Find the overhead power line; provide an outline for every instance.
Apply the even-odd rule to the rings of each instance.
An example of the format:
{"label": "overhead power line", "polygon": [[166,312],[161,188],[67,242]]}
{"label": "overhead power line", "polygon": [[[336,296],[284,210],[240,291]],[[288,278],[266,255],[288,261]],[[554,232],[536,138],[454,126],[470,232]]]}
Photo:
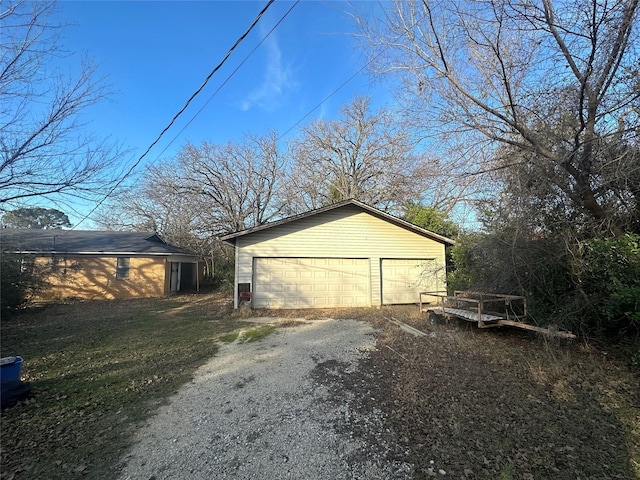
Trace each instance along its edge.
{"label": "overhead power line", "polygon": [[[319,102],[282,134],[278,136],[278,141],[287,135],[296,127],[331,98],[335,95],[370,65],[379,57],[390,48],[391,43],[382,48],[379,52],[372,57],[358,70],[350,76],[342,83]],[[411,27],[413,27],[419,23],[425,16],[417,18]],[[401,34],[394,38],[393,43],[397,42],[402,36]]]}
{"label": "overhead power line", "polygon": [[287,11],[260,41],[245,57],[231,73],[226,78],[201,107],[184,126],[171,140],[151,163],[152,164],[156,162],[161,156],[175,141],[184,131],[199,115],[228,82],[238,71],[254,53],[268,38],[289,14],[300,1],[301,0],[296,0],[295,2]]}
{"label": "overhead power line", "polygon": [[265,7],[259,12],[255,19],[245,32],[239,37],[223,58],[214,69],[210,72],[201,85],[189,98],[181,109],[174,116],[169,123],[136,161],[100,201],[98,201],[94,208],[79,221],[74,228],[78,226],[93,214],[113,193],[141,162],[188,107],[193,100],[204,88],[216,72],[220,69],[240,43],[244,40],[257,24],[265,13],[274,2],[276,0],[269,0]]}

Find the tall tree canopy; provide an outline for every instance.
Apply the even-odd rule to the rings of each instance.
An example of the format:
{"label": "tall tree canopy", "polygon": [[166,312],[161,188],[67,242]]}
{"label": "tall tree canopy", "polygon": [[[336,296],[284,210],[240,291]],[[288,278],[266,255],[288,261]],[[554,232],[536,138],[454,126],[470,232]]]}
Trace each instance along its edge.
{"label": "tall tree canopy", "polygon": [[118,194],[109,199],[108,204],[99,213],[97,221],[102,227],[114,230],[129,230],[158,232],[168,242],[181,247],[197,250],[192,243],[193,238],[202,232],[199,218],[203,207],[195,202],[193,198],[178,194],[175,189],[175,182],[170,181],[176,174],[175,168],[167,164],[162,164],[157,166],[148,168],[142,178],[136,183],[135,187],[120,190]]}
{"label": "tall tree canopy", "polygon": [[240,230],[263,224],[277,217],[284,205],[283,191],[284,187],[284,159],[277,144],[278,136],[274,131],[262,136],[244,135],[240,142],[229,142],[225,144],[213,144],[205,141],[199,146],[187,144],[183,147],[178,156],[178,164],[182,174],[176,185],[180,192],[199,199],[210,207],[206,211],[206,221],[215,234]]}
{"label": "tall tree canopy", "polygon": [[437,161],[415,152],[416,143],[405,126],[387,109],[372,111],[370,98],[356,96],[353,101],[342,109],[340,118],[333,120],[316,120],[303,127],[301,135],[291,144],[292,170],[290,186],[294,189],[292,196],[292,203],[298,211],[322,206],[346,199],[353,198],[385,210],[397,210],[408,200],[418,200],[429,191],[435,197],[438,183],[433,180],[440,172],[441,166]]}
{"label": "tall tree canopy", "polygon": [[19,208],[6,212],[2,217],[2,223],[7,227],[29,229],[56,229],[69,228],[72,226],[67,215],[56,209],[50,209],[39,207],[31,207],[27,208]]}
{"label": "tall tree canopy", "polygon": [[[399,76],[405,84],[402,94],[406,110],[419,126],[441,132],[447,138],[474,145],[478,162],[469,174],[508,168],[528,172],[529,177],[545,182],[565,207],[581,215],[597,231],[619,235],[637,229],[640,200],[638,137],[640,126],[640,72],[638,32],[638,0],[603,2],[596,0],[555,1],[549,0],[396,0],[385,15],[374,20],[360,19],[374,67],[379,73]],[[487,149],[484,155],[477,155],[481,147]]]}
{"label": "tall tree canopy", "polygon": [[147,170],[137,187],[123,193],[102,210],[100,223],[111,228],[139,228],[153,229],[170,237],[180,232],[190,231],[195,234],[214,236],[263,224],[277,216],[285,205],[284,184],[284,159],[280,153],[275,132],[271,132],[264,136],[246,135],[238,142],[219,144],[204,142],[199,145],[185,144],[175,157]]}
{"label": "tall tree canopy", "polygon": [[405,212],[402,218],[416,225],[441,235],[454,239],[460,232],[459,227],[444,214],[432,207],[426,206],[413,202],[409,202],[405,207]]}

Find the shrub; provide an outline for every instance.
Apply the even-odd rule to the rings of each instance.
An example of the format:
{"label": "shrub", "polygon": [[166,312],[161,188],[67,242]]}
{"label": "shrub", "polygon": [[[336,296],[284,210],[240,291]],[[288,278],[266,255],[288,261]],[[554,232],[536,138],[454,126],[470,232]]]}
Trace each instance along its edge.
{"label": "shrub", "polygon": [[526,238],[507,230],[488,234],[476,234],[462,238],[452,250],[453,267],[447,277],[450,290],[473,290],[524,295],[528,298],[528,310],[535,321],[541,324],[551,323],[585,334],[600,336],[640,333],[640,235],[627,235],[621,238],[598,238],[566,244],[558,237]]}
{"label": "shrub", "polygon": [[608,334],[635,332],[640,332],[640,235],[629,234],[619,238],[604,238],[594,239],[586,243],[579,277],[580,287],[587,296],[594,308],[591,317],[595,327],[603,333]]}
{"label": "shrub", "polygon": [[2,314],[21,307],[27,303],[32,293],[42,285],[41,278],[35,265],[22,257],[5,252],[0,255],[0,301]]}

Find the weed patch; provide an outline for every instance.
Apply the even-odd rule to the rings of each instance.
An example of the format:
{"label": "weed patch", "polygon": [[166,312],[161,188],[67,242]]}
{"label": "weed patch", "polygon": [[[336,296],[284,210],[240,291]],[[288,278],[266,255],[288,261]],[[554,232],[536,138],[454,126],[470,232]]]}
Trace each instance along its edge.
{"label": "weed patch", "polygon": [[221,342],[229,344],[234,342],[238,339],[239,335],[240,332],[234,332],[227,334],[223,335],[220,339]]}
{"label": "weed patch", "polygon": [[429,478],[433,472],[432,460],[452,478],[487,479],[555,479],[562,480],[607,478],[640,479],[640,411],[636,400],[640,397],[640,384],[636,375],[622,363],[597,351],[585,352],[580,346],[565,343],[551,344],[534,336],[512,331],[480,331],[465,324],[433,325],[426,320],[398,317],[429,335],[415,338],[387,322],[378,323],[382,330],[376,350],[361,363],[360,373],[366,381],[360,382],[353,378],[342,387],[352,390],[355,397],[363,399],[364,408],[383,410],[399,459],[414,464],[417,478]]}
{"label": "weed patch", "polygon": [[238,340],[239,343],[248,343],[257,341],[261,340],[275,331],[277,329],[273,326],[269,325],[261,325],[263,326],[253,327],[248,329],[240,333]]}

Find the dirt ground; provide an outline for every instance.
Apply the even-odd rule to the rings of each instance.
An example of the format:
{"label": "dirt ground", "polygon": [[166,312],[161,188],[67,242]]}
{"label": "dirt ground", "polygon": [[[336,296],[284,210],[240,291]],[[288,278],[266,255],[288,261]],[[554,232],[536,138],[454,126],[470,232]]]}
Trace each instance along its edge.
{"label": "dirt ground", "polygon": [[[468,324],[433,324],[425,317],[406,321],[429,335],[416,337],[383,320],[376,321],[382,331],[375,351],[361,363],[357,379],[350,377],[336,380],[334,393],[338,402],[345,391],[352,391],[362,400],[361,409],[382,409],[386,417],[388,442],[395,444],[397,459],[414,465],[417,479],[438,476],[471,479],[640,479],[640,381],[627,368],[608,358],[606,352],[595,350],[582,343],[550,340],[513,330],[481,331]],[[359,434],[367,436],[366,427]]]}

